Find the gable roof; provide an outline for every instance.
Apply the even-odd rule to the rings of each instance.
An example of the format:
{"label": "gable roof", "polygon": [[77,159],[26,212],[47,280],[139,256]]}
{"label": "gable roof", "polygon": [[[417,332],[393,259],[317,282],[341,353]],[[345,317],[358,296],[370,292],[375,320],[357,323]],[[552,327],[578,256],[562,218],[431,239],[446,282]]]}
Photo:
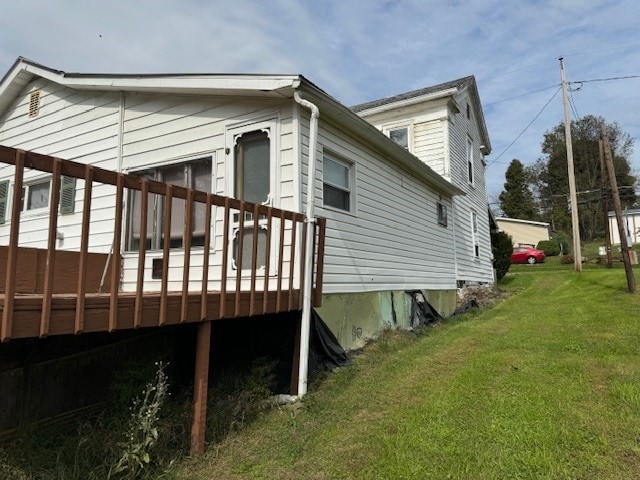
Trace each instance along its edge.
{"label": "gable roof", "polygon": [[261,97],[292,99],[295,91],[299,91],[319,107],[323,118],[330,118],[357,134],[359,138],[370,143],[375,148],[440,192],[450,195],[464,195],[463,191],[439,175],[428,166],[391,140],[377,129],[303,76],[298,74],[267,75],[263,74],[99,74],[69,73],[47,67],[20,56],[0,81],[0,114],[6,110],[29,82],[39,77],[73,89],[125,92],[139,92],[169,94],[192,94],[226,96]]}
{"label": "gable roof", "polygon": [[473,105],[481,137],[481,142],[485,147],[484,153],[489,154],[491,150],[491,146],[480,100],[476,81],[474,75],[468,76],[431,86],[383,98],[352,106],[351,108],[354,112],[364,116],[394,108],[398,108],[406,106],[455,95],[464,91],[468,90]]}

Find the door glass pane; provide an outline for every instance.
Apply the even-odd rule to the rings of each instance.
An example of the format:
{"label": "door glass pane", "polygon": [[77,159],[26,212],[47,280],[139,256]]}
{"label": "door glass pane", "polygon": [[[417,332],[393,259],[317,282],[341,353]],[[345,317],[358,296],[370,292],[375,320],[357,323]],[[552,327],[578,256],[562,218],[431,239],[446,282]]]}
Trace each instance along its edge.
{"label": "door glass pane", "polygon": [[266,203],[269,198],[270,190],[270,141],[267,132],[256,131],[244,134],[237,140],[235,150],[235,176],[236,180],[235,197],[253,203]]}
{"label": "door glass pane", "polygon": [[[242,262],[241,269],[250,269],[252,265],[253,243],[253,226],[248,226],[243,229]],[[266,230],[259,228],[258,231],[256,268],[260,268],[266,266],[266,246],[267,234]],[[237,267],[238,261],[238,233],[237,231],[233,241],[233,259]]]}

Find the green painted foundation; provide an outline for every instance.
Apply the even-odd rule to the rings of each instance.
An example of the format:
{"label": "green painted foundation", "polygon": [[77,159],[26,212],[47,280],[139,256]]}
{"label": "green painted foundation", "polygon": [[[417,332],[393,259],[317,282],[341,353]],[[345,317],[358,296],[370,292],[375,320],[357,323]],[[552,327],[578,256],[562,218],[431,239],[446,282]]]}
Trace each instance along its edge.
{"label": "green painted foundation", "polygon": [[[336,336],[341,346],[347,350],[362,348],[370,339],[374,339],[382,331],[386,329],[409,329],[411,317],[411,297],[403,291],[384,291],[378,292],[335,294],[324,294],[322,306],[317,309],[318,313]],[[456,305],[456,289],[450,290],[422,290],[428,302],[443,316],[448,316],[452,314]]]}

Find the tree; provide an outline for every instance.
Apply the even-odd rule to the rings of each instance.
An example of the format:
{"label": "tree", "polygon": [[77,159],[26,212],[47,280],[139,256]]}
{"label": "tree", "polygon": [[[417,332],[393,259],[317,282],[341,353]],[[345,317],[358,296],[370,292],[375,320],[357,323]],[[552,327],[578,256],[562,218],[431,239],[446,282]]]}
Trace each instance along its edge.
{"label": "tree", "polygon": [[537,219],[537,209],[534,197],[529,187],[530,179],[522,163],[517,159],[513,159],[506,171],[505,175],[506,181],[504,185],[504,189],[499,197],[501,209],[506,216],[513,218],[528,220],[533,220]]}
{"label": "tree", "polygon": [[[612,150],[617,182],[620,187],[622,206],[631,206],[636,202],[635,189],[636,178],[632,175],[628,159],[632,151],[633,141],[629,134],[623,132],[617,123],[606,123],[602,117],[588,115],[572,123],[572,140],[579,213],[580,237],[585,240],[592,240],[604,230],[604,221],[601,208],[602,193],[599,153],[600,124],[605,122],[608,137]],[[543,219],[552,223],[554,229],[567,232],[571,230],[571,221],[569,207],[566,148],[564,124],[560,123],[551,130],[545,133],[541,151],[545,156],[537,161],[530,170],[534,177],[533,183],[539,199]]]}

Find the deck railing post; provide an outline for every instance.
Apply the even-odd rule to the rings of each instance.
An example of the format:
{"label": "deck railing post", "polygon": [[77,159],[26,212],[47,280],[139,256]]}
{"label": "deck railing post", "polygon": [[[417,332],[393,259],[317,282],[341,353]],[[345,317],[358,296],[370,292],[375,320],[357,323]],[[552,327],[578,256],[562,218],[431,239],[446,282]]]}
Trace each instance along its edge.
{"label": "deck railing post", "polygon": [[6,341],[10,339],[12,334],[13,308],[14,306],[15,283],[17,264],[17,254],[18,248],[20,219],[21,209],[16,207],[22,204],[21,203],[24,169],[25,153],[22,149],[15,152],[15,163],[14,186],[12,201],[11,223],[9,237],[9,246],[7,254],[7,266],[5,286],[5,294],[2,317],[2,327],[0,330],[0,341]]}
{"label": "deck railing post", "polygon": [[53,292],[56,248],[58,211],[59,206],[62,162],[59,158],[53,158],[53,170],[51,186],[49,217],[48,235],[43,297],[40,325],[40,338],[48,336],[51,310],[51,301]]}
{"label": "deck railing post", "polygon": [[79,264],[76,305],[76,311],[74,333],[77,334],[82,332],[84,328],[86,284],[89,238],[91,208],[93,181],[93,173],[94,167],[88,164],[85,169],[85,178],[81,235],[80,259]]}

